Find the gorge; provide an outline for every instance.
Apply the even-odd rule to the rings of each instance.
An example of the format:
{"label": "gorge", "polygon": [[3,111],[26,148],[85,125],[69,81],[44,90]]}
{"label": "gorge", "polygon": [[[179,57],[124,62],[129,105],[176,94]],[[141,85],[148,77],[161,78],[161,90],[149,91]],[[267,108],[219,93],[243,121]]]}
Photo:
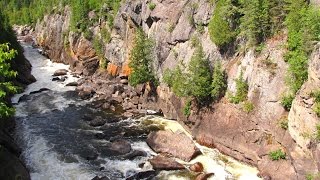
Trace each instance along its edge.
{"label": "gorge", "polygon": [[[170,0],[153,1],[145,0],[127,1],[120,2],[117,8],[110,8],[107,2],[100,9],[90,10],[82,18],[89,22],[74,22],[75,6],[61,3],[57,5],[34,24],[34,28],[27,26],[13,26],[25,49],[25,55],[33,66],[33,73],[38,81],[25,88],[25,95],[15,96],[12,100],[16,108],[16,140],[23,150],[22,157],[30,170],[32,179],[91,179],[97,176],[105,176],[111,179],[124,179],[138,173],[129,170],[139,169],[139,164],[155,155],[145,142],[152,130],[161,130],[162,126],[140,126],[140,117],[155,113],[167,119],[175,120],[181,124],[204,151],[204,146],[217,149],[223,154],[255,167],[259,170],[258,176],[263,179],[319,179],[319,117],[318,108],[320,80],[319,62],[319,38],[313,38],[312,33],[318,34],[318,1],[292,1],[290,8],[277,4],[276,16],[271,8],[269,16],[279,18],[280,26],[271,18],[267,30],[280,28],[273,34],[263,29],[256,30],[259,38],[254,39],[242,28],[249,22],[252,15],[244,10],[254,4],[232,1],[185,0],[178,1]],[[179,97],[175,86],[164,81],[167,68],[176,73],[175,68],[179,66],[184,74],[191,69],[189,65],[196,56],[198,44],[201,44],[203,53],[208,62],[209,72],[214,71],[216,62],[220,62],[226,75],[226,91],[221,98],[201,104],[195,95]],[[152,43],[151,54],[153,74],[159,81],[141,83],[135,86],[130,85],[130,77],[134,71],[130,62],[134,54],[139,28]],[[235,28],[234,42],[226,45],[227,37],[222,42],[212,37],[212,24],[224,7],[229,7],[221,2],[230,2],[233,8],[242,8],[244,12],[230,11]],[[114,141],[122,146],[126,145],[128,138],[131,145],[128,151],[143,150],[143,157],[133,161],[109,160]],[[245,99],[234,104],[241,81],[245,86]],[[66,76],[60,76],[53,82],[51,77],[57,69],[67,69],[71,67]],[[211,179],[228,179],[217,171]],[[28,42],[38,47],[46,58],[40,55]],[[261,10],[261,17],[254,20],[265,26]],[[269,2],[271,7],[273,1],[260,0],[258,4],[262,7],[263,2]],[[299,11],[298,2],[304,4],[305,9]],[[300,16],[302,25],[294,24]],[[301,14],[310,11],[310,15],[305,17]],[[106,12],[113,17],[100,15]],[[303,25],[309,29],[297,29]],[[218,33],[229,32],[228,28]],[[222,23],[213,27],[224,27]],[[101,147],[101,141],[108,147]],[[251,176],[243,179],[251,179],[257,177]],[[169,76],[175,80],[180,80],[173,76]],[[196,177],[184,177],[192,180]],[[300,15],[294,14],[295,9]],[[40,165],[35,162],[45,163]],[[236,175],[231,173],[236,180]]]}

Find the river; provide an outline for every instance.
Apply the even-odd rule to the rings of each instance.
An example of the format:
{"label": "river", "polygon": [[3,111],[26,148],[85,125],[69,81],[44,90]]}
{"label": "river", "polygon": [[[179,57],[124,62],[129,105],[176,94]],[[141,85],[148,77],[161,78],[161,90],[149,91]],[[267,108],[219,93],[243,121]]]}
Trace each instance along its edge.
{"label": "river", "polygon": [[[68,73],[66,82],[52,81],[52,74],[58,69],[68,69],[69,66],[52,62],[48,59],[40,54],[38,50],[27,44],[22,44],[25,51],[24,54],[33,66],[32,73],[38,81],[27,87],[24,93],[14,96],[12,100],[16,108],[16,128],[15,139],[23,151],[22,156],[23,160],[29,168],[32,180],[86,180],[91,179],[96,176],[106,176],[113,180],[124,179],[140,171],[150,170],[152,167],[146,163],[143,167],[138,165],[140,165],[156,154],[148,146],[145,142],[146,136],[152,127],[145,125],[144,121],[151,121],[158,126],[162,125],[167,129],[174,131],[183,129],[177,122],[151,116],[138,119],[125,118],[106,112],[97,109],[89,99],[85,101],[78,98],[74,87],[66,86],[67,83],[76,81],[79,79]],[[228,157],[223,156],[216,150],[203,147],[197,144],[203,154],[192,161],[193,162],[199,161],[204,164],[206,172],[212,172],[216,174],[209,179],[221,180],[226,179],[258,179],[256,168],[244,165]],[[109,153],[104,148],[108,142],[116,138],[120,138],[130,142],[132,149],[145,152],[145,156],[135,158],[134,160],[129,160],[120,156],[115,156]],[[173,171],[171,172],[163,171],[154,179],[193,179],[188,175],[188,171]],[[107,124],[101,127],[95,127],[89,126],[84,117],[90,117],[107,119]],[[48,90],[42,92],[32,93],[46,87]],[[104,138],[99,138],[99,134],[105,134]],[[19,102],[21,96],[23,100]]]}

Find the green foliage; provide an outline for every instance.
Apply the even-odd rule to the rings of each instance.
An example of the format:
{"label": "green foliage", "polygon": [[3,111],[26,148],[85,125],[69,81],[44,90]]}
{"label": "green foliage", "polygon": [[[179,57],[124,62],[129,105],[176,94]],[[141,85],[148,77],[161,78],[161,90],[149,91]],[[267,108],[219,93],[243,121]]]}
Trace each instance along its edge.
{"label": "green foliage", "polygon": [[101,29],[101,35],[104,40],[106,43],[110,43],[111,39],[111,34],[108,29],[104,27],[104,28]]}
{"label": "green foliage", "polygon": [[241,19],[241,23],[240,27],[242,36],[244,36],[245,37],[247,41],[249,46],[254,46],[259,44],[265,40],[271,33],[271,23],[270,4],[269,0],[243,0],[242,3],[243,8],[241,10],[244,15],[243,15]]}
{"label": "green foliage", "polygon": [[316,90],[315,92],[311,92],[311,93],[310,95],[314,98],[315,102],[313,109],[313,110],[319,118],[320,116],[320,90]]}
{"label": "green foliage", "polygon": [[175,24],[173,23],[169,23],[168,28],[168,32],[172,33],[175,28]]}
{"label": "green foliage", "polygon": [[279,125],[282,129],[287,130],[288,128],[288,117],[286,116],[284,117],[282,117],[279,121]]}
{"label": "green foliage", "polygon": [[269,154],[269,158],[274,161],[282,159],[286,159],[286,154],[284,152],[283,153],[281,149],[279,149],[275,151],[271,151]]}
{"label": "green foliage", "polygon": [[226,46],[235,40],[239,34],[242,39],[246,40],[248,46],[251,47],[258,45],[271,35],[278,32],[283,26],[283,22],[286,14],[285,10],[286,0],[216,0],[216,8],[214,11],[213,16],[209,24],[209,29],[210,37],[213,42],[220,47]]}
{"label": "green foliage", "polygon": [[151,2],[151,3],[148,4],[148,6],[151,11],[155,9],[156,5],[156,4]]}
{"label": "green foliage", "polygon": [[173,92],[178,96],[183,97],[191,97],[195,98],[199,104],[206,103],[210,96],[211,92],[211,86],[212,80],[209,62],[204,53],[201,45],[198,45],[196,48],[194,53],[187,68],[188,72],[183,72],[182,69],[187,69],[183,64],[179,65],[171,71],[169,70],[165,70],[163,78],[164,82],[170,87],[171,87]]}
{"label": "green foliage", "polygon": [[318,102],[316,102],[313,108],[313,110],[316,114],[319,118],[320,116],[320,103]]}
{"label": "green foliage", "polygon": [[191,45],[192,47],[196,47],[200,45],[200,39],[195,35],[194,34],[191,38]]}
{"label": "green foliage", "polygon": [[135,86],[142,83],[151,82],[155,82],[156,80],[155,76],[154,76],[152,64],[153,60],[153,43],[150,39],[149,40],[141,29],[138,29],[135,38],[134,46],[131,52],[130,61],[129,65],[132,70],[132,72],[129,77],[129,83],[133,86]]}
{"label": "green foliage", "polygon": [[[45,0],[47,1],[39,0],[25,0],[21,1],[13,0],[2,0],[0,3],[0,11],[2,11],[9,16],[10,22],[12,24],[16,24],[21,25],[28,24],[35,25],[36,22],[44,17],[44,15],[52,13],[63,13],[65,4],[71,6],[71,30],[74,31],[80,30],[80,32],[84,32],[85,30],[92,22],[89,22],[88,15],[89,10],[95,10],[95,11],[99,17],[94,20],[98,20],[100,18],[107,20],[110,28],[112,28],[114,19],[119,9],[122,0],[106,0],[102,1],[96,0]],[[107,6],[102,6],[105,4]]]}
{"label": "green foliage", "polygon": [[307,173],[306,176],[306,180],[318,180],[320,177],[320,173],[319,172],[317,173]]}
{"label": "green foliage", "polygon": [[17,51],[10,49],[8,44],[0,44],[0,95],[0,118],[5,118],[13,115],[14,113],[14,109],[7,104],[6,99],[6,98],[9,94],[16,93],[17,89],[10,81],[13,78],[18,74],[16,72],[11,70],[10,61],[14,58],[17,53]]}
{"label": "green foliage", "polygon": [[197,46],[189,64],[188,68],[189,72],[188,77],[190,78],[189,85],[191,95],[197,99],[199,103],[200,102],[206,99],[211,93],[211,85],[212,79],[211,75],[209,62],[207,58],[206,59],[205,54],[201,45],[200,45],[198,46]]}
{"label": "green foliage", "polygon": [[224,71],[222,70],[221,63],[219,62],[217,62],[214,67],[212,80],[211,87],[212,88],[211,93],[211,97],[215,100],[217,100],[223,96],[224,96],[225,93],[227,88],[226,75]]}
{"label": "green foliage", "polygon": [[253,111],[254,109],[254,104],[253,103],[249,101],[245,101],[242,106],[243,111],[246,111],[244,112],[249,113]]}
{"label": "green foliage", "polygon": [[214,11],[213,17],[211,19],[208,27],[211,40],[218,46],[221,47],[226,45],[230,43],[234,40],[237,35],[236,29],[238,18],[237,20],[238,13],[237,6],[236,8],[237,3],[236,1],[228,0],[218,0],[216,4],[216,8]]}
{"label": "green foliage", "polygon": [[191,107],[192,103],[191,105],[191,100],[188,100],[186,103],[185,107],[183,109],[183,114],[187,117],[189,117],[191,114]]}
{"label": "green foliage", "polygon": [[230,101],[233,103],[238,104],[241,102],[245,101],[247,98],[248,90],[248,86],[247,82],[243,79],[243,72],[241,72],[239,77],[235,80],[236,82],[236,91],[235,95],[234,95],[230,97]]}
{"label": "green foliage", "polygon": [[200,23],[196,26],[197,32],[200,32],[198,33],[203,34],[205,31],[205,27],[203,23]]}
{"label": "green foliage", "polygon": [[287,82],[291,89],[293,93],[296,93],[307,79],[308,77],[308,58],[312,50],[315,41],[319,41],[320,25],[320,10],[311,7],[303,0],[289,0],[289,13],[286,19],[286,24],[288,28],[288,52],[286,55],[286,59],[289,65],[288,74],[288,78]]}
{"label": "green foliage", "polygon": [[315,138],[316,140],[320,141],[320,124],[317,124],[316,127],[316,133]]}
{"label": "green foliage", "polygon": [[177,96],[182,97],[188,97],[190,93],[190,92],[188,88],[188,81],[186,73],[183,72],[181,67],[185,67],[182,65],[178,65],[177,67],[172,70],[167,69],[164,71],[163,80],[168,86],[172,88],[172,90]]}
{"label": "green foliage", "polygon": [[316,90],[316,91],[310,93],[310,96],[314,98],[315,100],[315,102],[320,102],[320,90]]}
{"label": "green foliage", "polygon": [[286,94],[288,95],[283,95],[281,99],[281,104],[284,108],[286,111],[290,111],[292,104],[292,103],[294,99],[294,95],[290,94]]}

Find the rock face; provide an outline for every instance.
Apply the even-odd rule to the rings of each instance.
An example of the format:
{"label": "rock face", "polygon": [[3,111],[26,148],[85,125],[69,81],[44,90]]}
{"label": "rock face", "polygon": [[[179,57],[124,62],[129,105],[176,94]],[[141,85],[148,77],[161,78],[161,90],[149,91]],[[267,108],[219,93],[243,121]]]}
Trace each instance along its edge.
{"label": "rock face", "polygon": [[41,47],[42,47],[46,55],[55,62],[70,64],[72,69],[76,71],[77,73],[87,75],[92,75],[97,69],[99,65],[99,62],[94,49],[91,42],[82,35],[78,35],[71,32],[69,34],[70,18],[71,13],[69,7],[66,7],[63,11],[63,15],[57,14],[45,16],[43,21],[42,21],[36,25],[34,35],[36,38],[36,43]]}
{"label": "rock face", "polygon": [[177,158],[181,159],[185,161],[189,161],[191,160],[200,153],[199,149],[197,148],[193,142],[188,136],[183,133],[174,133],[170,131],[159,131],[157,132],[153,132],[148,135],[147,143],[155,152],[160,153],[167,153],[172,155]]}

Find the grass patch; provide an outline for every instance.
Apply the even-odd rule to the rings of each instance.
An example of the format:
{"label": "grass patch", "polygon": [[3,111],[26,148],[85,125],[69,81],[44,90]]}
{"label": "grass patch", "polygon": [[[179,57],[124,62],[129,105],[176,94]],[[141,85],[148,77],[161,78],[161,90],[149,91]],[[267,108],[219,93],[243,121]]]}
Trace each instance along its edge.
{"label": "grass patch", "polygon": [[288,95],[283,95],[281,99],[281,104],[284,108],[286,111],[290,111],[292,105],[293,99],[294,101],[294,96],[291,94],[286,94]]}
{"label": "grass patch", "polygon": [[285,130],[289,129],[288,128],[288,117],[286,116],[281,118],[280,118],[278,123],[279,127]]}
{"label": "grass patch", "polygon": [[245,101],[242,106],[243,111],[246,111],[244,112],[249,113],[253,111],[254,109],[254,104],[253,103],[249,101]]}
{"label": "grass patch", "polygon": [[276,161],[282,159],[286,159],[286,154],[280,149],[279,149],[275,151],[271,151],[269,154],[269,158],[274,161]]}
{"label": "grass patch", "polygon": [[148,6],[151,11],[155,9],[156,5],[156,4],[151,2],[151,3],[148,4]]}
{"label": "grass patch", "polygon": [[191,100],[187,100],[185,107],[183,109],[183,114],[187,117],[189,117],[191,114]]}

